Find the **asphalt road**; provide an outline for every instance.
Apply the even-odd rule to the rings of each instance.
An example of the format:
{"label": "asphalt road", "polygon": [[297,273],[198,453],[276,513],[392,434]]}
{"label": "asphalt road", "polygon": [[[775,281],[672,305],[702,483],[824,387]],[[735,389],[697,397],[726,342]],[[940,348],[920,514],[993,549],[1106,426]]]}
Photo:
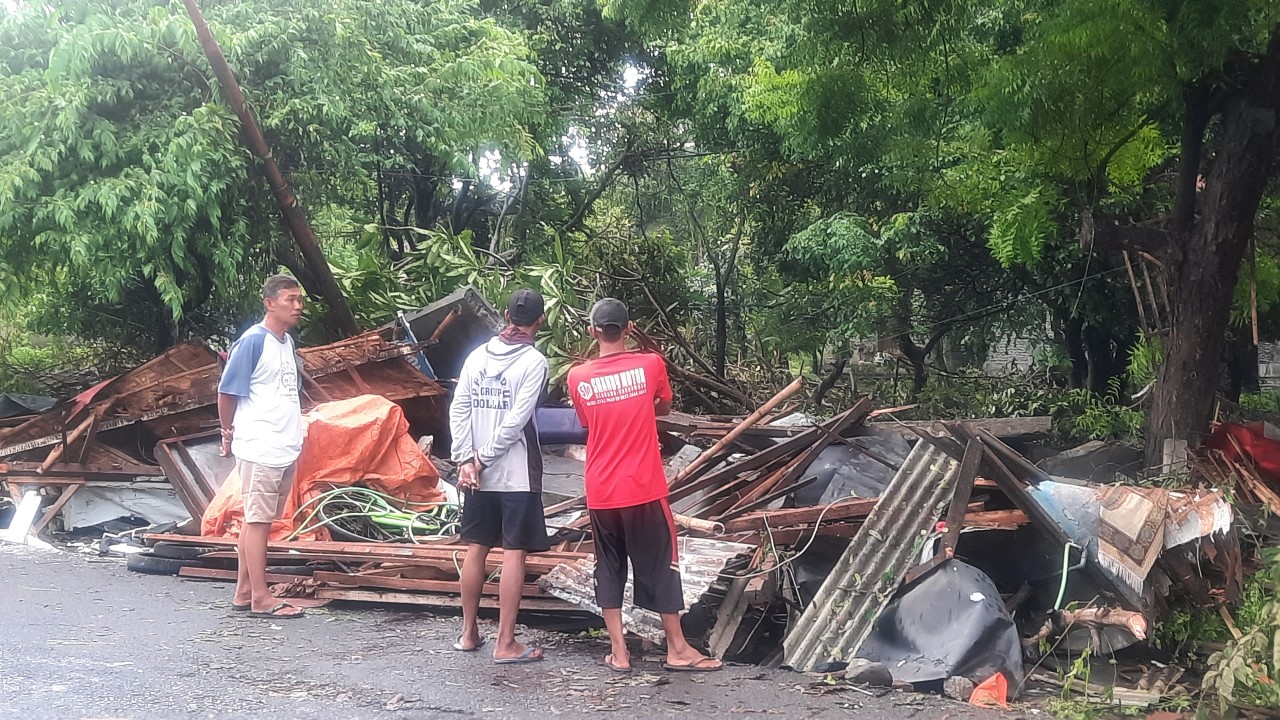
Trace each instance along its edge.
{"label": "asphalt road", "polygon": [[457,618],[410,609],[335,605],[310,611],[306,619],[281,622],[249,618],[229,610],[230,585],[129,573],[121,560],[0,545],[0,718],[172,719],[177,718],[443,718],[758,717],[983,719],[1002,717],[942,698],[894,691],[879,698],[794,673],[747,666],[699,676],[662,672],[655,660],[640,661],[637,673],[625,677],[608,672],[598,661],[608,648],[602,639],[527,628],[523,637],[548,648],[548,660],[532,666],[496,667],[485,654],[461,654],[448,649],[457,632]]}

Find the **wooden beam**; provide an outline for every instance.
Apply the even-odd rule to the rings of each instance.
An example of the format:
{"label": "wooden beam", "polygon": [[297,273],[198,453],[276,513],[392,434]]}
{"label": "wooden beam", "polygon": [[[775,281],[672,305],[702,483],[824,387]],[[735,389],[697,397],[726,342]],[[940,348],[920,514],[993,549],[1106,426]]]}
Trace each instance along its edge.
{"label": "wooden beam", "polygon": [[[350,587],[361,587],[408,591],[422,591],[455,594],[460,593],[459,581],[417,579],[394,576],[388,576],[317,571],[312,577],[316,580],[325,583]],[[547,597],[547,593],[535,584],[524,584],[521,595],[526,598],[537,597]],[[482,594],[497,597],[499,593],[499,583],[486,583],[483,587]]]}
{"label": "wooden beam", "polygon": [[64,438],[63,442],[54,446],[45,459],[39,466],[37,470],[37,474],[43,474],[58,461],[70,445],[74,443],[98,421],[98,412],[95,410],[90,412],[88,417],[68,435]]}
{"label": "wooden beam", "polygon": [[[118,464],[55,463],[44,470],[43,477],[71,477],[83,479],[109,479],[113,480],[126,479],[141,476],[165,476],[165,471],[161,466],[145,464]],[[37,474],[42,465],[34,462],[0,462],[0,476],[19,475],[31,476]]]}
{"label": "wooden beam", "polygon": [[[347,601],[421,605],[436,607],[461,607],[461,600],[460,596],[435,593],[398,592],[383,590],[363,590],[324,588],[318,588],[315,594],[316,598]],[[520,606],[521,611],[551,611],[581,613],[577,606],[556,598],[531,598],[522,600]],[[479,607],[489,609],[498,609],[498,599],[482,595]]]}
{"label": "wooden beam", "polygon": [[710,448],[702,453],[691,463],[679,472],[668,484],[669,488],[676,489],[686,482],[689,477],[701,467],[715,458],[746,430],[768,415],[770,411],[804,386],[803,377],[797,377],[795,380],[752,413]]}
{"label": "wooden beam", "polygon": [[64,488],[55,502],[45,512],[41,519],[35,523],[31,530],[30,534],[38,536],[49,523],[56,517],[71,498],[84,483],[68,485]]}
{"label": "wooden beam", "polygon": [[[236,570],[219,569],[193,566],[181,567],[178,573],[180,577],[191,579],[213,580],[235,582],[239,578]],[[305,579],[306,576],[270,572],[266,574],[267,582],[273,584],[289,583],[301,579]]]}
{"label": "wooden beam", "polygon": [[[1051,430],[1052,419],[1049,415],[1011,418],[987,418],[965,419],[953,421],[973,430],[984,430],[997,437],[1008,438],[1037,436],[1046,434]],[[900,422],[874,421],[868,423],[868,427],[884,431],[891,431],[910,437],[915,429],[928,429],[937,425],[938,421],[927,421],[909,420]]]}
{"label": "wooden beam", "polygon": [[878,502],[878,498],[854,498],[827,506],[818,506],[777,511],[752,513],[725,523],[726,533],[750,532],[764,529],[767,520],[768,527],[775,529],[815,524],[821,516],[823,522],[844,520],[852,518],[866,518]]}
{"label": "wooden beam", "polygon": [[708,649],[712,658],[723,658],[738,631],[748,607],[745,591],[752,578],[740,577],[731,581],[725,597],[717,609],[717,618],[708,640]]}

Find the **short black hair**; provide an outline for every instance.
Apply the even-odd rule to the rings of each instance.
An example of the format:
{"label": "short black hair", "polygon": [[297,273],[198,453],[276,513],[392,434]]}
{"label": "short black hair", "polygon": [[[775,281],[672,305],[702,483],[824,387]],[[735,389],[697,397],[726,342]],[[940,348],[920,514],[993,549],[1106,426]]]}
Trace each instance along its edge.
{"label": "short black hair", "polygon": [[611,324],[606,326],[597,328],[602,340],[612,343],[621,340],[625,329],[615,324]]}
{"label": "short black hair", "polygon": [[278,274],[267,278],[263,285],[261,293],[264,300],[277,298],[280,292],[284,290],[291,289],[300,288],[301,286],[297,279],[290,275],[286,274]]}

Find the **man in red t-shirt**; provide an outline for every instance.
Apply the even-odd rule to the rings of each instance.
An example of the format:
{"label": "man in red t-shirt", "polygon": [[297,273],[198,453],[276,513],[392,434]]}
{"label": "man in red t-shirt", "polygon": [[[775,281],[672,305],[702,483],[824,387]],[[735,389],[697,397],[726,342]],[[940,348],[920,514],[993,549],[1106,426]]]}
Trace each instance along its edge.
{"label": "man in red t-shirt", "polygon": [[569,373],[568,384],[579,418],[588,431],[585,487],[596,552],[596,596],[610,636],[612,652],[603,659],[608,667],[619,672],[631,672],[621,610],[629,560],[634,575],[634,605],[661,614],[667,638],[666,670],[709,671],[720,669],[721,663],[693,649],[683,635],[679,614],[684,608],[674,521],[667,501],[668,491],[658,438],[656,416],[669,414],[672,396],[663,358],[655,353],[627,351],[626,340],[634,328],[624,303],[608,297],[597,302],[590,311],[590,332],[600,348],[599,358],[575,367]]}

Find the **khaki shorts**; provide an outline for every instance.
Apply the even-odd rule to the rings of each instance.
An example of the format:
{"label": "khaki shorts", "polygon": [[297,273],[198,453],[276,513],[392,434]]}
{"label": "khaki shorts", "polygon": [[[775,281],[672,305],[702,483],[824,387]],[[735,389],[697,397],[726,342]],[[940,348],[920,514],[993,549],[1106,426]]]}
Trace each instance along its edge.
{"label": "khaki shorts", "polygon": [[295,466],[278,468],[245,461],[237,460],[236,467],[242,483],[245,523],[270,523],[277,519],[283,510],[294,480]]}

